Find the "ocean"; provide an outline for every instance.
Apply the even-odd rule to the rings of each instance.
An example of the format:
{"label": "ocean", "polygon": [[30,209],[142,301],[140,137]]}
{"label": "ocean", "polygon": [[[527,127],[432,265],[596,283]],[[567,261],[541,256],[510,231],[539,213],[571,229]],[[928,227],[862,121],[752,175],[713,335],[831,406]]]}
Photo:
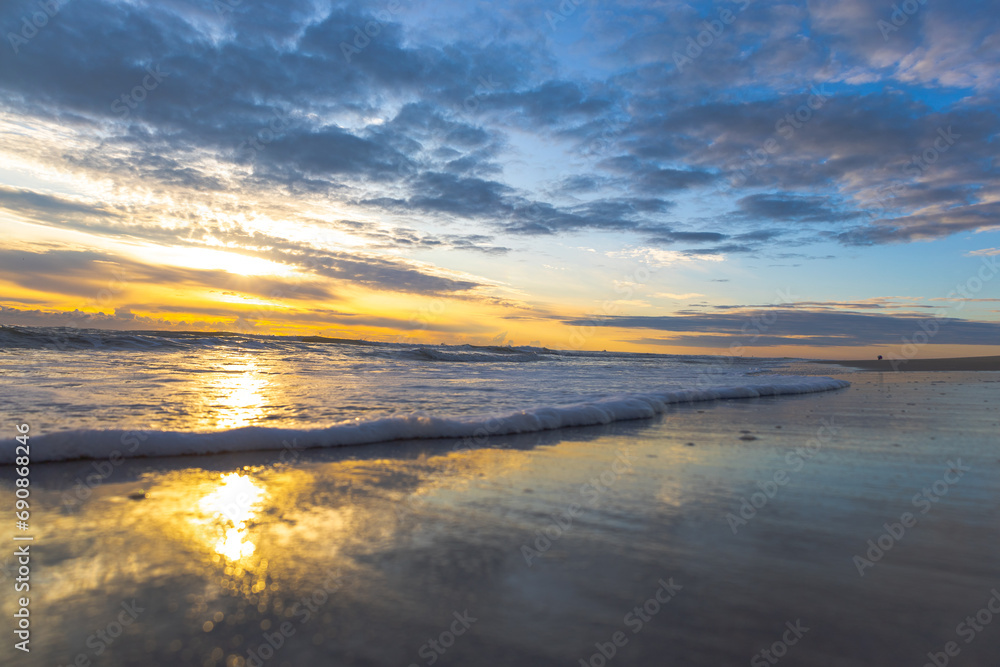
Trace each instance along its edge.
{"label": "ocean", "polygon": [[[325,338],[191,332],[113,331],[54,328],[4,327],[0,329],[0,396],[8,419],[31,426],[33,462],[94,458],[163,456],[275,449],[354,445],[418,438],[473,438],[480,443],[485,437],[653,417],[673,403],[827,391],[849,386],[844,380],[786,374],[790,360],[609,352],[563,351],[543,348],[367,342]],[[13,463],[13,449],[0,453],[0,463]]]}

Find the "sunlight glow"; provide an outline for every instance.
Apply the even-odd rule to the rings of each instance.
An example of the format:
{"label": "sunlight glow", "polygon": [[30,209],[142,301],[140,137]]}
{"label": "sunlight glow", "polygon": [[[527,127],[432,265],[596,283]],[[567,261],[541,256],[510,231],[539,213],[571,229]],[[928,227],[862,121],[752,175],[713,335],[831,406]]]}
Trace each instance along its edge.
{"label": "sunlight glow", "polygon": [[223,366],[222,370],[230,372],[220,374],[214,388],[213,405],[209,414],[214,419],[211,428],[232,429],[246,426],[265,416],[264,404],[265,400],[264,391],[269,384],[268,380],[259,374],[256,363],[250,358],[235,358]]}
{"label": "sunlight glow", "polygon": [[222,535],[213,547],[216,552],[231,561],[238,561],[253,554],[256,547],[249,537],[249,527],[267,494],[251,478],[235,472],[222,476],[222,484],[214,491],[199,501],[199,508],[212,517]]}
{"label": "sunlight glow", "polygon": [[204,270],[220,270],[237,275],[246,276],[266,275],[285,276],[291,275],[295,271],[292,267],[261,258],[207,248],[198,248],[179,246],[166,247],[156,246],[154,256],[158,262],[176,266]]}

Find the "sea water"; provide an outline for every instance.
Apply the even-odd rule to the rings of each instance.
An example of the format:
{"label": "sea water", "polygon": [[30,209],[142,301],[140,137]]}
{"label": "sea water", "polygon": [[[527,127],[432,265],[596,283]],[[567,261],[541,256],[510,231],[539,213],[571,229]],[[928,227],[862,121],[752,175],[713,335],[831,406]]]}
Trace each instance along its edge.
{"label": "sea water", "polygon": [[[607,352],[563,351],[534,347],[486,347],[367,342],[334,339],[191,332],[130,332],[51,328],[0,327],[0,396],[5,422],[30,425],[33,462],[86,458],[158,456],[271,449],[349,445],[418,438],[475,438],[480,444],[489,436],[652,417],[677,402],[806,393],[842,388],[849,383],[825,377],[778,374],[788,360]],[[13,447],[0,449],[0,464],[13,462]]]}

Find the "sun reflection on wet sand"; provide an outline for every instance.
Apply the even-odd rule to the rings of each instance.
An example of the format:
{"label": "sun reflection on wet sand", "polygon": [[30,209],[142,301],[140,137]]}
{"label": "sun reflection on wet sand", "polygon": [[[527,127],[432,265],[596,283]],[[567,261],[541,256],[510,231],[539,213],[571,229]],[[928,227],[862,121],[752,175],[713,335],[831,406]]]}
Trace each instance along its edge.
{"label": "sun reflection on wet sand", "polygon": [[[285,637],[269,664],[410,664],[428,638],[438,637],[455,611],[492,616],[448,650],[450,664],[547,664],[564,655],[590,655],[594,643],[581,629],[613,620],[648,596],[660,576],[693,583],[683,607],[667,606],[642,632],[649,651],[621,664],[653,664],[664,655],[680,655],[689,664],[732,664],[818,595],[837,604],[813,609],[825,627],[839,627],[845,609],[873,594],[870,584],[842,565],[860,542],[856,527],[884,522],[887,487],[896,503],[908,503],[905,479],[920,487],[947,457],[974,456],[985,462],[995,447],[994,413],[961,411],[982,398],[980,383],[949,396],[948,412],[914,411],[905,450],[894,446],[902,426],[883,424],[917,392],[896,392],[877,413],[869,409],[878,379],[858,380],[868,391],[777,402],[720,403],[701,412],[679,408],[659,422],[491,438],[485,447],[461,448],[462,442],[414,442],[304,454],[293,464],[262,453],[127,464],[70,510],[60,505],[74,478],[92,474],[94,462],[63,463],[33,488],[45,569],[32,598],[32,616],[40,618],[37,649],[46,664],[61,664],[80,651],[99,624],[114,620],[124,599],[147,610],[113,645],[101,664],[246,666],[269,637]],[[873,612],[858,622],[868,646],[895,646],[896,635],[878,625],[885,609],[914,609],[930,628],[942,615],[960,617],[996,574],[981,568],[995,549],[989,509],[1000,474],[970,475],[906,540],[914,540],[912,551],[895,553],[877,565],[887,582]],[[724,517],[784,464],[784,455],[818,433],[812,406],[844,419],[843,432],[810,461],[734,540]],[[828,649],[802,643],[803,664],[828,664]],[[721,648],[706,623],[732,630],[736,648]],[[940,385],[919,388],[926,404],[940,401]],[[994,664],[992,646],[981,645],[980,664]],[[973,573],[958,591],[954,572]],[[919,584],[928,580],[937,588],[929,600]],[[12,603],[0,598],[0,613],[13,614]],[[740,428],[759,436],[756,441],[740,440]],[[917,429],[946,436],[932,441]],[[973,424],[960,432],[958,418]]]}
{"label": "sun reflection on wet sand", "polygon": [[224,532],[214,545],[214,551],[231,561],[237,561],[252,555],[256,548],[254,543],[250,540],[249,525],[259,510],[267,494],[254,480],[237,472],[222,475],[222,484],[216,490],[205,496],[198,503],[200,509],[214,521],[218,529]]}

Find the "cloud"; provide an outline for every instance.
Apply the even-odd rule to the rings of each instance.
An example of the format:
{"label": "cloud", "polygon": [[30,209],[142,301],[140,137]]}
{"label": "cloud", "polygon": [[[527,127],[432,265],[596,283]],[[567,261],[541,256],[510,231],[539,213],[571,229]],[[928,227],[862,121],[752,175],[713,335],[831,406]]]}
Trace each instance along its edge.
{"label": "cloud", "polygon": [[568,326],[597,326],[628,330],[654,330],[670,333],[670,337],[635,340],[629,341],[653,344],[704,347],[727,347],[735,343],[755,347],[783,346],[854,346],[900,344],[913,339],[914,334],[936,331],[929,339],[935,344],[978,345],[994,345],[1000,335],[1000,322],[986,322],[925,315],[883,315],[830,311],[811,311],[778,308],[769,310],[749,310],[738,313],[726,313],[671,316],[610,316],[599,320],[563,319]]}
{"label": "cloud", "polygon": [[654,266],[669,266],[680,263],[690,263],[702,261],[715,262],[722,262],[724,258],[722,255],[712,254],[708,252],[663,250],[658,248],[646,247],[640,247],[607,253],[609,257],[638,259],[644,263]]}
{"label": "cloud", "polygon": [[883,243],[893,243],[933,239],[959,232],[976,230],[992,225],[1000,214],[1000,202],[985,202],[980,204],[943,209],[938,212],[909,215],[885,220],[866,226],[854,227],[836,234],[835,238],[846,245],[869,245]]}
{"label": "cloud", "polygon": [[660,292],[649,295],[652,298],[665,298],[675,300],[685,300],[698,297],[703,297],[704,294],[692,292],[690,293],[678,294],[666,292]]}
{"label": "cloud", "polygon": [[217,269],[183,267],[146,263],[129,258],[92,250],[49,249],[42,251],[0,249],[0,278],[29,290],[83,298],[95,303],[101,302],[101,295],[108,291],[108,285],[115,285],[114,292],[131,291],[143,285],[193,286],[254,296],[290,300],[337,300],[336,296],[325,287],[300,280],[290,280],[275,276],[240,275]]}
{"label": "cloud", "polygon": [[[216,321],[192,319],[181,322],[152,317],[135,315],[129,308],[116,308],[113,314],[75,309],[71,311],[56,311],[36,309],[19,309],[0,305],[0,318],[6,326],[67,327],[82,329],[174,330],[217,330],[219,325]],[[235,325],[238,316],[234,315],[233,320]]]}
{"label": "cloud", "polygon": [[[210,248],[276,262],[315,279],[331,297],[350,285],[390,293],[488,299],[492,283],[465,270],[471,252],[486,275],[508,275],[495,264],[534,259],[542,244],[576,234],[589,246],[658,264],[791,259],[807,261],[868,246],[909,243],[995,229],[1000,218],[997,91],[1000,83],[1000,18],[979,2],[927,3],[888,35],[878,26],[894,9],[862,0],[735,3],[736,19],[682,68],[677,59],[722,6],[707,2],[637,2],[579,6],[577,17],[552,28],[537,2],[404,4],[398,12],[355,1],[255,0],[218,13],[210,2],[67,2],[38,33],[9,51],[0,70],[2,157],[12,179],[0,188],[0,210],[15,219],[107,240],[172,248]],[[66,274],[40,263],[32,286],[76,297],[103,259],[64,254]],[[17,0],[0,7],[0,24],[17,27],[37,3]],[[173,275],[191,285],[224,279],[221,275]],[[378,33],[361,39],[354,28],[372,24]]]}
{"label": "cloud", "polygon": [[532,89],[520,92],[500,93],[493,93],[486,95],[483,104],[493,107],[516,109],[529,119],[544,125],[553,125],[565,123],[568,117],[578,116],[591,117],[610,109],[613,103],[610,99],[599,94],[591,94],[584,90],[578,82],[553,80]]}
{"label": "cloud", "polygon": [[42,193],[27,189],[13,188],[0,185],[0,208],[12,211],[29,218],[42,219],[62,218],[68,216],[93,217],[103,218],[110,217],[121,217],[118,213],[102,206],[89,204],[77,201],[64,197]]}
{"label": "cloud", "polygon": [[[698,7],[625,7],[618,11],[592,9],[579,41],[621,65],[605,76],[558,74],[557,55],[537,42],[538,10],[517,4],[504,14],[468,10],[453,24],[429,25],[418,8],[377,19],[378,12],[356,3],[260,2],[220,14],[191,3],[94,3],[85,10],[70,3],[0,74],[10,111],[39,124],[68,122],[71,151],[26,138],[21,146],[52,166],[76,171],[196,201],[209,193],[273,192],[275,197],[349,198],[359,213],[453,217],[481,225],[471,234],[550,235],[593,229],[625,231],[656,246],[697,245],[700,254],[761,252],[733,224],[805,221],[822,227],[811,237],[760,227],[772,245],[798,245],[833,238],[850,245],[912,241],[982,228],[997,175],[988,157],[998,118],[990,106],[957,100],[947,111],[930,108],[897,90],[874,97],[862,91],[873,80],[982,88],[990,70],[980,60],[995,20],[978,21],[972,44],[963,46],[955,30],[973,6],[961,3],[948,12],[927,6],[887,42],[875,28],[882,9],[859,2],[811,2],[807,8],[757,1],[684,74],[675,72],[668,87],[650,77],[657,64],[674,68],[673,53],[700,29],[703,12]],[[513,129],[543,141],[570,140],[590,164],[563,176],[552,191],[513,186],[505,176]],[[690,221],[664,218],[677,204],[664,198],[711,191],[721,185],[736,207],[706,229],[692,229]],[[902,163],[944,126],[954,126],[962,141],[932,169],[908,176]],[[374,18],[380,30],[349,62],[340,46]],[[805,123],[779,125],[815,97],[816,81],[834,84]],[[114,103],[149,81],[149,71],[161,72],[157,85],[129,103],[124,118]],[[506,40],[458,39],[459,25],[492,34],[502,25]],[[102,203],[63,212],[100,217],[117,214]],[[905,192],[895,191],[887,208],[878,190],[905,181]],[[55,212],[56,202],[35,200],[24,207]],[[857,220],[875,207],[878,224],[859,226]],[[777,151],[759,157],[768,139],[776,140]],[[800,81],[787,78],[792,65],[803,72]],[[558,201],[564,195],[584,195],[588,201]],[[738,176],[746,182],[737,189],[725,185]]]}
{"label": "cloud", "polygon": [[634,155],[621,155],[602,161],[601,166],[611,172],[624,176],[637,188],[646,193],[658,193],[683,190],[712,183],[718,176],[707,171],[690,169],[680,169],[660,166],[656,162],[643,160]]}
{"label": "cloud", "polygon": [[823,197],[807,196],[771,195],[759,194],[744,197],[738,200],[739,214],[748,218],[803,222],[831,222],[859,217],[859,212],[844,212],[834,210]]}

